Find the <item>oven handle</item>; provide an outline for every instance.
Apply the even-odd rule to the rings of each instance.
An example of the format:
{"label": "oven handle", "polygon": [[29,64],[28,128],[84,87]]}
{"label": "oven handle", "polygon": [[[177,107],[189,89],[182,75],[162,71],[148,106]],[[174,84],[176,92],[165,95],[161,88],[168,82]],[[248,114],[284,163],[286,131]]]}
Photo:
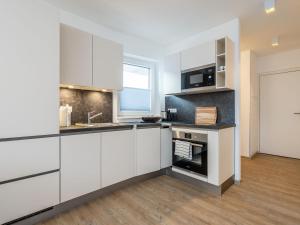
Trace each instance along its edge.
{"label": "oven handle", "polygon": [[[189,143],[193,146],[202,147],[204,146],[201,144]],[[175,143],[177,141],[173,140],[171,141]]]}

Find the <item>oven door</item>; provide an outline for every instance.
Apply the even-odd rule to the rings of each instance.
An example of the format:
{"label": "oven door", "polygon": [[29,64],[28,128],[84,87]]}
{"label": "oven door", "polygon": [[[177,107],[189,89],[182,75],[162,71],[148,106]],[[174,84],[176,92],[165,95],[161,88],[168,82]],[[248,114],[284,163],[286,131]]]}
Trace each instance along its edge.
{"label": "oven door", "polygon": [[[181,139],[173,139],[173,166],[192,172],[199,174],[203,176],[207,176],[207,143],[202,142],[198,142],[192,141],[194,142],[188,142],[191,144],[192,158],[193,159],[189,159],[176,155],[175,151],[176,141]],[[185,141],[187,140],[183,140],[181,141]]]}

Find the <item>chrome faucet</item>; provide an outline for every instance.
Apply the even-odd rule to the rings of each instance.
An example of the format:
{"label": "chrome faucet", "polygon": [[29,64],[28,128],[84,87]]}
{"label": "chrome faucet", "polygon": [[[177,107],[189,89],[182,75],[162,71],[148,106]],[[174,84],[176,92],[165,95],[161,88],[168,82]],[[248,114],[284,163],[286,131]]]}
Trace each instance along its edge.
{"label": "chrome faucet", "polygon": [[88,124],[91,124],[91,120],[99,116],[103,115],[103,113],[102,112],[95,114],[94,115],[95,111],[90,111],[92,112],[88,112]]}

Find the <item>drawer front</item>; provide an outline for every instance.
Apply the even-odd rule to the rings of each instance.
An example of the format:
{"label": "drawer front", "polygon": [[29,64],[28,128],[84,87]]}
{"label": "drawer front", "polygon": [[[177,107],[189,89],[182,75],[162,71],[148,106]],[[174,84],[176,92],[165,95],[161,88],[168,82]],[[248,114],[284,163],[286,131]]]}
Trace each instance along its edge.
{"label": "drawer front", "polygon": [[14,141],[4,142],[0,142],[0,183],[4,181],[36,174],[54,170],[59,169],[59,137],[52,137],[50,138],[33,139]]}
{"label": "drawer front", "polygon": [[26,179],[0,185],[0,210],[1,214],[0,219],[0,224],[6,223],[25,216],[56,205],[59,203],[59,172],[49,174]]}

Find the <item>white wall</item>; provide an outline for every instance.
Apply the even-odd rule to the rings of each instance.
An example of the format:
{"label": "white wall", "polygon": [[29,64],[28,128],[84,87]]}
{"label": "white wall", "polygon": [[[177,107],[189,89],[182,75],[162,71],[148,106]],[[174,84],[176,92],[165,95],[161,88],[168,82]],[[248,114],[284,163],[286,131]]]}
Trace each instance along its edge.
{"label": "white wall", "polygon": [[259,57],[257,59],[257,71],[260,75],[260,73],[264,73],[282,70],[296,68],[296,67],[300,67],[300,49],[296,49],[294,50],[288,51],[270,55]]}
{"label": "white wall", "polygon": [[[234,50],[234,75],[235,97],[235,115],[236,119],[235,140],[235,178],[238,182],[241,176],[240,157],[240,26],[239,19],[235,19],[219,26],[214,27],[208,30],[188,38],[178,43],[168,46],[166,49],[165,55],[175,53],[180,51],[206,42],[211,40],[215,40],[226,36],[230,38],[233,42]],[[161,104],[164,105],[164,103]]]}
{"label": "white wall", "polygon": [[245,51],[241,52],[241,131],[240,135],[241,145],[241,155],[247,157],[251,157],[258,151],[259,145],[259,90],[259,80],[256,71],[256,57],[254,53],[250,50]]}

